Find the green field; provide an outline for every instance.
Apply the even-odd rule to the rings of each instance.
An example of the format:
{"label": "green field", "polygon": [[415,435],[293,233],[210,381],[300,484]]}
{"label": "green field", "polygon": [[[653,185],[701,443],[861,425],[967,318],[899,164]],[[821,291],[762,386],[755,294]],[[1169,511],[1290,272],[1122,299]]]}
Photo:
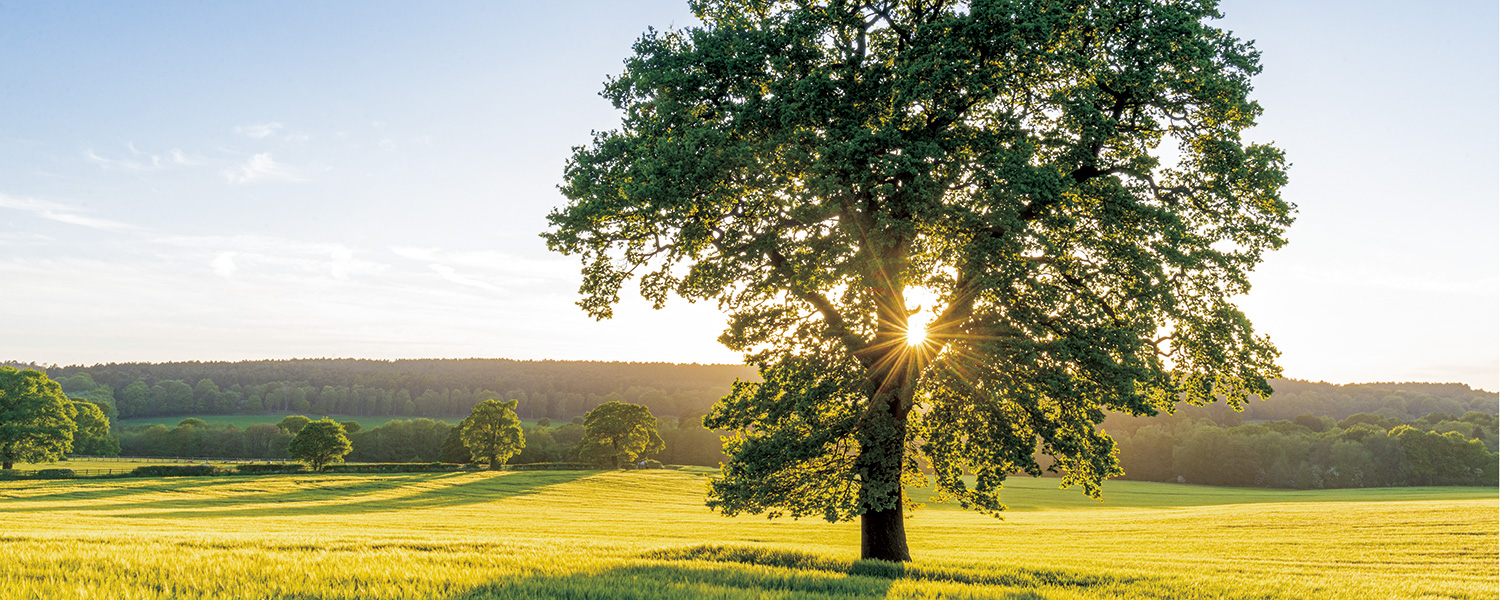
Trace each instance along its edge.
{"label": "green field", "polygon": [[1013,480],[1005,493],[1013,512],[1000,520],[930,503],[907,521],[915,564],[857,563],[858,525],[713,515],[701,506],[706,473],[683,471],[594,471],[76,480],[0,483],[0,556],[0,598],[784,598],[788,599],[883,598],[1496,598],[1498,503],[1493,488],[1424,488],[1298,492],[1110,482],[1103,505],[1054,488],[1057,480]]}

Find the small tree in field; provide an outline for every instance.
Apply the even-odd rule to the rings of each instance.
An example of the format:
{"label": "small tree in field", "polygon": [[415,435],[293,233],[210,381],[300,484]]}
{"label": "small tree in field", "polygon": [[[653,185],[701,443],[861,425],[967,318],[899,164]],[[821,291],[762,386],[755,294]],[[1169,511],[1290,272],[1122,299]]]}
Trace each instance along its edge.
{"label": "small tree in field", "polygon": [[58,383],[48,378],[43,372],[32,369],[18,370],[11,367],[0,367],[0,466],[10,470],[16,462],[40,462],[55,459],[72,450],[72,440],[76,426],[70,414],[70,404]]}
{"label": "small tree in field", "polygon": [[288,449],[291,458],[307,464],[315,470],[320,470],[329,464],[341,461],[353,449],[342,426],[330,419],[323,419],[318,421],[312,421],[303,426],[289,444]]}
{"label": "small tree in field", "polygon": [[579,446],[580,458],[608,464],[617,469],[622,462],[631,463],[640,455],[657,453],[665,449],[663,441],[657,431],[657,420],[644,405],[620,402],[608,402],[589,412],[584,419],[585,436]]}
{"label": "small tree in field", "polygon": [[477,404],[462,426],[461,437],[475,461],[486,460],[491,470],[495,469],[526,446],[520,421],[515,411],[519,401],[513,399],[505,402],[491,399]]}

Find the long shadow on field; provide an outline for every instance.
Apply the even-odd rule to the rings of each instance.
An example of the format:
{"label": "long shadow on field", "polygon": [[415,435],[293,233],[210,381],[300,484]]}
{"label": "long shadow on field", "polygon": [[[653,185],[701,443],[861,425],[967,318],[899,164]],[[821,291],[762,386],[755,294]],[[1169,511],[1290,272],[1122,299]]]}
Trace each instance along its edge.
{"label": "long shadow on field", "polygon": [[1030,569],[1010,567],[995,567],[980,571],[873,560],[849,561],[829,558],[802,552],[750,547],[704,545],[683,549],[661,550],[645,554],[644,558],[666,561],[698,561],[739,564],[815,571],[845,573],[856,576],[998,586],[1035,587],[1092,588],[1140,582],[1142,578],[1084,573],[1055,569]]}
{"label": "long shadow on field", "polygon": [[[50,483],[71,488],[65,491],[14,497],[0,496],[0,512],[40,512],[62,510],[98,510],[109,507],[128,506],[123,504],[97,505],[82,507],[70,504],[74,502],[126,497],[140,495],[166,492],[173,493],[196,488],[222,485],[224,480],[217,478],[175,478],[168,480],[160,480],[142,485],[124,485],[112,487],[93,487],[86,489],[77,489],[77,480],[61,480]],[[2,504],[9,501],[18,502],[38,502],[61,503],[57,505],[39,508],[6,507]]]}
{"label": "long shadow on field", "polygon": [[988,569],[984,572],[876,561],[842,561],[799,552],[750,548],[704,546],[686,549],[655,552],[642,556],[650,562],[619,567],[599,572],[506,579],[452,597],[448,600],[496,598],[685,599],[710,597],[731,599],[772,597],[817,600],[851,599],[874,600],[887,597],[898,580],[929,582],[945,587],[952,584],[988,586],[983,597],[1010,600],[1042,600],[1036,589],[1050,588],[1107,590],[1130,584],[1136,579],[1041,569]]}
{"label": "long shadow on field", "polygon": [[[448,507],[482,503],[536,493],[550,486],[567,483],[594,474],[587,471],[540,471],[499,475],[484,473],[458,473],[418,474],[370,479],[363,477],[342,485],[320,485],[285,493],[239,497],[231,499],[212,498],[190,501],[175,500],[158,503],[139,503],[127,505],[131,509],[184,509],[134,512],[120,516],[140,518],[196,518],[350,514]],[[393,496],[362,499],[358,496],[380,495],[387,492],[398,492]],[[407,489],[417,489],[412,493],[399,493]],[[235,508],[235,504],[252,506]]]}

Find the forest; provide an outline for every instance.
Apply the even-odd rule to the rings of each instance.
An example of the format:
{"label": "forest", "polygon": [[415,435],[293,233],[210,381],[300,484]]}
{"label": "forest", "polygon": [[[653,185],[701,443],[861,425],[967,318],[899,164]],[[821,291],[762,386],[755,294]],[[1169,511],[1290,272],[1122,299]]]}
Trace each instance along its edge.
{"label": "forest", "polygon": [[[526,447],[511,463],[576,461],[583,414],[608,401],[644,404],[657,417],[666,449],[654,458],[667,464],[719,465],[719,432],[703,428],[701,419],[737,378],[754,378],[754,371],[744,366],[469,359],[395,361],[316,359],[227,363],[140,363],[45,368],[73,400],[96,403],[110,420],[184,415],[178,426],[142,425],[113,428],[122,455],[239,458],[283,458],[294,429],[269,422],[244,428],[205,422],[194,415],[269,414],[402,417],[365,431],[350,423],[351,462],[458,461],[464,457],[442,455],[454,426],[439,419],[462,419],[474,404],[490,398],[518,400],[518,414],[532,423],[525,428]],[[1112,414],[1102,426],[1116,441],[1125,479],[1301,489],[1419,485],[1496,485],[1497,443],[1496,413],[1500,411],[1500,396],[1460,384],[1408,383],[1335,384],[1274,379],[1271,399],[1251,398],[1237,411],[1222,402],[1201,406],[1182,405],[1175,413],[1146,417]]]}

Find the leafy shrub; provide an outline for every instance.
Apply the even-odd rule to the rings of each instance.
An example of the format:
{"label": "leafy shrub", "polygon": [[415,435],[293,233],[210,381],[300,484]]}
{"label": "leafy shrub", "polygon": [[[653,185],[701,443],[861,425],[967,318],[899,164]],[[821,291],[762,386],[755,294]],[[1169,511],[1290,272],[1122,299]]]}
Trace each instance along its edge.
{"label": "leafy shrub", "polygon": [[539,470],[598,470],[601,468],[593,463],[573,462],[544,462],[542,463],[535,463],[512,465],[507,465],[510,470],[524,471]]}
{"label": "leafy shrub", "polygon": [[36,472],[35,477],[39,479],[67,479],[76,477],[75,473],[72,469],[64,468],[57,468],[53,469],[43,469]]}
{"label": "leafy shrub", "polygon": [[144,466],[136,468],[130,473],[135,476],[156,477],[189,476],[205,476],[222,474],[228,472],[218,467],[206,465],[169,466],[159,465],[157,466]]}
{"label": "leafy shrub", "polygon": [[235,468],[238,473],[243,474],[270,474],[299,473],[305,471],[305,465],[298,463],[283,463],[281,464],[246,464],[240,465]]}
{"label": "leafy shrub", "polygon": [[375,463],[330,465],[324,468],[322,472],[329,473],[371,473],[432,472],[444,472],[461,470],[465,467],[459,464],[435,462],[431,463]]}

